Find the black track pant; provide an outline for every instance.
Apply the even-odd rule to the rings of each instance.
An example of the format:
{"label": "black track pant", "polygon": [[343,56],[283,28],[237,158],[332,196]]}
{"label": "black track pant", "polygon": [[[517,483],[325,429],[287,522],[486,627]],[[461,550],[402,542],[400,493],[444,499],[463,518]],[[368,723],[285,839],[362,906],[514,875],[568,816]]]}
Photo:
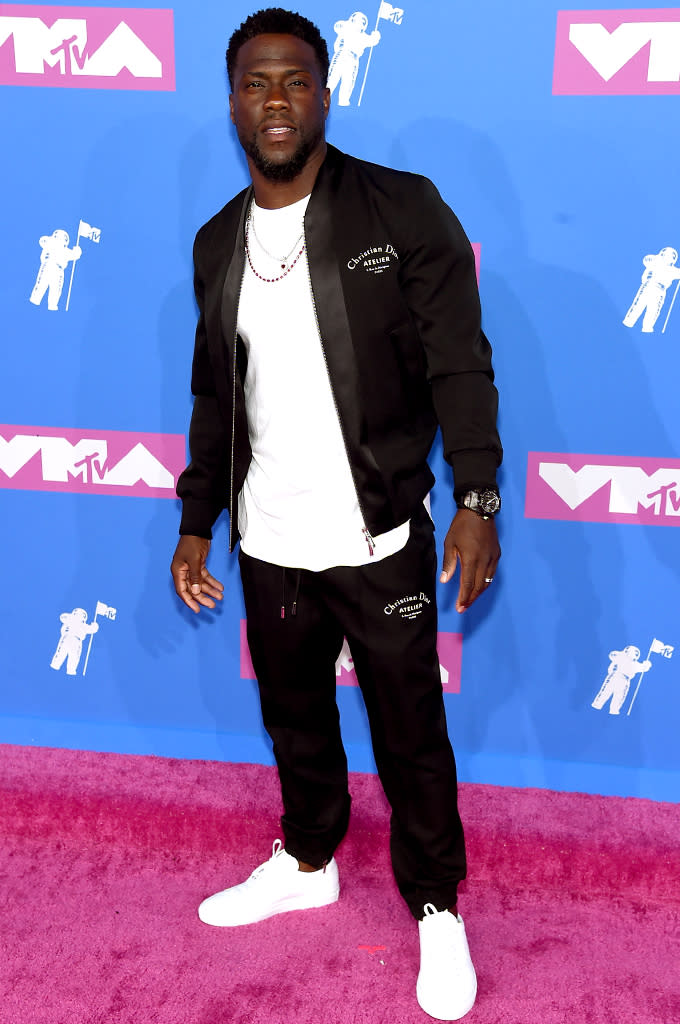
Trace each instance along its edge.
{"label": "black track pant", "polygon": [[391,808],[391,856],[398,886],[413,915],[419,920],[428,901],[441,911],[455,904],[457,885],[466,873],[464,838],[457,807],[456,767],[446,725],[436,644],[437,618],[435,599],[436,557],[432,522],[423,508],[412,520],[409,542],[400,552],[373,564],[316,571],[284,569],[241,553],[239,558],[247,617],[248,640],[259,687],[264,725],[271,736],[281,784],[284,808],[282,827],[288,853],[316,867],[330,858],[347,830],[350,804],[346,757],[341,740],[336,695],[335,663],[346,635],[366,706],[378,772]]}

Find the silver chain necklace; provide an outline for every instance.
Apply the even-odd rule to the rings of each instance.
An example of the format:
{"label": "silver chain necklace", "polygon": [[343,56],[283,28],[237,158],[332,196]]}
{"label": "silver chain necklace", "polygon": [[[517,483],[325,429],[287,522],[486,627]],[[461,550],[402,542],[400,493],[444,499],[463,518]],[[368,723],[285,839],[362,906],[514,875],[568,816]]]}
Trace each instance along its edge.
{"label": "silver chain necklace", "polygon": [[[304,233],[304,228],[295,245],[286,258],[286,262],[280,262],[283,273],[273,278],[268,278],[259,273],[255,267],[252,260],[249,244],[250,230],[255,231],[250,214],[246,223],[245,240],[245,251],[250,268],[257,278],[266,283],[275,283],[281,280],[290,273],[301,257],[306,247],[306,243],[303,239]],[[302,245],[297,254],[290,264],[285,266],[295,250],[295,246],[302,240]]]}
{"label": "silver chain necklace", "polygon": [[258,237],[255,225],[252,206],[250,207],[248,218],[248,227],[252,232],[254,238],[262,251],[273,260],[281,265],[281,269],[285,269],[286,265],[290,259],[303,237],[304,233],[304,226],[287,255],[279,257],[271,253],[264,245]]}

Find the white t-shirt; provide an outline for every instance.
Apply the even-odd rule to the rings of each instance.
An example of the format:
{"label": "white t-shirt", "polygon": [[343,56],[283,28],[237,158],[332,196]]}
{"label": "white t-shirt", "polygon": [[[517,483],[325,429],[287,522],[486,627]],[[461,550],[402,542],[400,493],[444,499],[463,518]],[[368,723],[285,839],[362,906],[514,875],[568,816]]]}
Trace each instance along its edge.
{"label": "white t-shirt", "polygon": [[362,565],[388,556],[403,548],[409,536],[409,522],[373,539],[375,553],[371,555],[332,391],[317,325],[305,250],[288,274],[271,284],[258,278],[279,278],[298,254],[304,242],[303,219],[309,197],[274,211],[252,205],[254,228],[248,230],[248,252],[238,311],[238,331],[247,349],[248,361],[244,390],[252,459],[239,499],[239,529],[244,553],[276,565],[320,571],[338,565]]}

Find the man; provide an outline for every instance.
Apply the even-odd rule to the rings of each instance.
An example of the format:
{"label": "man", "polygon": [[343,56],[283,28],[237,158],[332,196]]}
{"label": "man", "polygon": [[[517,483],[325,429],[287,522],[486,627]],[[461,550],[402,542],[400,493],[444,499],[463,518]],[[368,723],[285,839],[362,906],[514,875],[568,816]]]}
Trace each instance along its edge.
{"label": "man", "polygon": [[[335,662],[347,637],[367,709],[378,772],[392,808],[391,855],[397,884],[419,926],[422,957],[416,991],[421,1007],[438,1019],[458,1020],[473,1006],[477,984],[456,902],[457,885],[465,875],[465,849],[456,800],[456,769],[446,727],[436,645],[435,552],[432,522],[423,503],[434,481],[426,460],[439,422],[460,506],[446,537],[442,581],[449,581],[460,559],[461,580],[456,607],[462,612],[491,583],[500,553],[492,515],[499,506],[494,473],[502,455],[495,426],[496,400],[487,341],[481,331],[473,252],[458,222],[427,179],[350,158],[325,143],[324,127],[329,105],[327,48],[315,25],[278,7],[252,15],[233,35],[227,51],[231,113],[253,182],[198,232],[194,249],[196,294],[200,312],[192,371],[191,461],[177,485],[184,508],[172,571],[178,595],[196,612],[222,598],[222,587],[206,567],[213,522],[225,506],[230,512],[230,546],[240,537],[240,563],[250,650],[258,681],[263,720],[273,742],[284,803],[284,841],[247,881],[207,899],[198,910],[204,923],[226,926],[251,923],[284,911],[325,905],[338,899],[338,869],[333,855],[348,826],[350,801],[335,698]],[[411,611],[385,615],[387,605]],[[417,605],[400,599],[423,594]]]}

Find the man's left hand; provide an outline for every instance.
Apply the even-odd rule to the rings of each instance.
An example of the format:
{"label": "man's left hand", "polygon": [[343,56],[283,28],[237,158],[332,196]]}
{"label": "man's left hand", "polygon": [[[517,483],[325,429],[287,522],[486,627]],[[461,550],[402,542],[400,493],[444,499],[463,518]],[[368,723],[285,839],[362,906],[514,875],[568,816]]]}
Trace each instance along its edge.
{"label": "man's left hand", "polygon": [[461,575],[456,607],[457,612],[464,612],[488,586],[494,577],[501,552],[493,517],[485,519],[473,511],[466,509],[459,509],[449,529],[444,542],[444,559],[440,582],[446,584],[453,576],[459,560],[461,567]]}

